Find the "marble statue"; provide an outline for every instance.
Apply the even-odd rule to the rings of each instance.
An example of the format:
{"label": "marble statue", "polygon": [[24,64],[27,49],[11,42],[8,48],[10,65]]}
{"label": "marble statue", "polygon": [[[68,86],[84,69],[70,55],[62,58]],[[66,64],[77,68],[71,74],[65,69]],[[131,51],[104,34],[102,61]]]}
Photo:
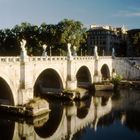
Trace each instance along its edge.
{"label": "marble statue", "polygon": [[21,42],[20,40],[21,53],[20,55],[23,60],[27,55],[27,52],[25,47],[26,45],[26,40],[24,39],[23,38]]}
{"label": "marble statue", "polygon": [[97,61],[98,59],[98,55],[97,46],[95,46],[94,49],[94,56]]}
{"label": "marble statue", "polygon": [[77,56],[77,51],[76,53],[77,47],[75,46],[73,46],[73,56]]}
{"label": "marble statue", "polygon": [[20,46],[22,51],[25,52],[26,51],[25,47],[26,43],[26,40],[22,39],[22,41],[20,41],[20,45],[22,46]]}
{"label": "marble statue", "polygon": [[68,59],[71,60],[72,60],[73,56],[72,58],[71,46],[71,44],[70,43],[67,44],[68,52]]}
{"label": "marble statue", "polygon": [[116,49],[112,48],[112,57],[115,57],[115,50]]}
{"label": "marble statue", "polygon": [[43,51],[42,56],[47,56],[47,52],[46,51],[47,45],[45,44],[43,44]]}

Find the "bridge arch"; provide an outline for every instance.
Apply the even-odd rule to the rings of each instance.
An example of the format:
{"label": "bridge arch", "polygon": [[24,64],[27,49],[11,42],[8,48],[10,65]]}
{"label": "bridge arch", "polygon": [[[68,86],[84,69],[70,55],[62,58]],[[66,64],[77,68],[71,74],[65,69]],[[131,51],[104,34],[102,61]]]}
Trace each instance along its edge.
{"label": "bridge arch", "polygon": [[51,68],[50,68],[43,70],[39,75],[35,82],[34,87],[34,93],[36,96],[39,92],[40,95],[40,93],[48,91],[49,92],[57,92],[62,90],[63,88],[63,83],[61,78],[58,72],[55,70]]}
{"label": "bridge arch", "polygon": [[78,70],[76,74],[77,84],[77,86],[80,86],[87,85],[87,86],[91,84],[92,83],[91,74],[89,68],[86,66],[81,66]]}
{"label": "bridge arch", "polygon": [[110,79],[110,72],[109,68],[107,64],[103,64],[100,71],[101,71],[102,79],[105,80]]}
{"label": "bridge arch", "polygon": [[14,86],[12,86],[11,80],[6,77],[7,76],[1,75],[0,76],[0,92],[1,90],[0,97],[0,103],[7,105],[14,105],[18,104],[18,101],[15,99],[17,99],[16,94],[13,94],[17,92],[16,90],[15,92]]}

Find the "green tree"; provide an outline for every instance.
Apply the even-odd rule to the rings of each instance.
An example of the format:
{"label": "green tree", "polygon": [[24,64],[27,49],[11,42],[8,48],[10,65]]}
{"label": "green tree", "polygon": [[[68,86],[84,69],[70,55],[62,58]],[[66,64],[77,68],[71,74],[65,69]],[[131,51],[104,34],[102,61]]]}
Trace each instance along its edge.
{"label": "green tree", "polygon": [[[80,21],[76,21],[67,19],[65,19],[63,20],[57,24],[57,30],[58,38],[57,36],[59,44],[63,45],[62,46],[66,47],[67,43],[71,43],[72,46],[76,46],[77,47],[77,51],[78,49],[82,43],[86,42],[86,30],[83,26],[83,25]],[[67,48],[63,48],[65,49]]]}
{"label": "green tree", "polygon": [[38,26],[34,25],[32,25],[29,23],[28,23],[24,22],[26,23],[21,23],[21,33],[19,37],[19,41],[20,40],[24,38],[27,42],[26,47],[27,47],[27,51],[29,55],[41,55],[42,51],[43,50],[41,44],[40,46],[39,35],[39,30]]}
{"label": "green tree", "polygon": [[6,37],[4,30],[0,30],[0,55],[3,55],[4,52],[6,52],[4,45],[5,41],[5,35]]}
{"label": "green tree", "polygon": [[4,53],[3,51],[3,55],[10,56],[8,55],[12,56],[19,55],[19,49],[16,44],[17,43],[16,36],[12,31],[13,30],[7,29],[4,30],[5,35],[4,44],[3,44],[5,51]]}
{"label": "green tree", "polygon": [[133,43],[136,56],[140,56],[140,32],[139,32],[135,34],[133,38]]}
{"label": "green tree", "polygon": [[57,52],[58,47],[57,46],[57,42],[56,33],[57,35],[56,25],[51,24],[47,25],[46,23],[42,23],[40,27],[39,26],[40,32],[40,38],[39,36],[41,44],[47,44],[47,50],[49,51],[51,46],[51,48],[54,48],[53,53],[56,49]]}
{"label": "green tree", "polygon": [[131,54],[132,52],[134,53],[130,55],[139,56],[140,56],[140,29],[131,29],[133,30],[129,30],[128,33],[128,37],[131,47],[132,51],[131,49]]}

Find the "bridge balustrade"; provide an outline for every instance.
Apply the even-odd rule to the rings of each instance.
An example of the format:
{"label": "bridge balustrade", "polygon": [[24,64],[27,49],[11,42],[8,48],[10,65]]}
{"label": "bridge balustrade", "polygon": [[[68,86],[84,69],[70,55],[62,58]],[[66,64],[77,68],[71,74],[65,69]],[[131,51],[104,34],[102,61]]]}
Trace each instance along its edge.
{"label": "bridge balustrade", "polygon": [[53,61],[51,60],[56,61],[68,60],[67,59],[67,57],[61,57],[57,56],[49,57],[43,57],[45,56],[41,57],[43,56],[39,57],[38,56],[36,57],[29,57],[29,61]]}
{"label": "bridge balustrade", "polygon": [[93,60],[94,58],[94,56],[76,56],[78,57],[73,57],[74,60]]}
{"label": "bridge balustrade", "polygon": [[99,56],[100,59],[111,59],[113,57],[111,56]]}
{"label": "bridge balustrade", "polygon": [[19,62],[20,61],[20,57],[0,57],[0,62]]}
{"label": "bridge balustrade", "polygon": [[[50,56],[52,57],[48,56],[47,57],[41,56],[34,56],[32,57],[27,57],[26,60],[30,61],[28,62],[37,61],[60,61],[67,60],[67,57],[65,56],[52,56],[54,57]],[[0,62],[20,62],[21,58],[19,57],[15,57],[11,56],[13,57],[0,57]],[[72,58],[74,59],[72,60],[91,60],[95,59],[94,56],[77,56]],[[107,59],[112,57],[110,56],[102,56],[98,58],[102,59]]]}

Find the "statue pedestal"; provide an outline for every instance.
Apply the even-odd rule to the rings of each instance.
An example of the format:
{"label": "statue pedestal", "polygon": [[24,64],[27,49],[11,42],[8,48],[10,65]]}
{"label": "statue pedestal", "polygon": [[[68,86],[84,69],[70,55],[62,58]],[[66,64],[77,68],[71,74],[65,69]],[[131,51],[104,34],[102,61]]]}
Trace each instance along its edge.
{"label": "statue pedestal", "polygon": [[21,105],[25,104],[29,102],[29,100],[33,99],[33,89],[31,88],[27,88],[29,89],[19,89],[19,90],[18,94],[19,92],[18,97],[18,104]]}
{"label": "statue pedestal", "polygon": [[47,57],[47,52],[43,52],[42,55],[43,57]]}
{"label": "statue pedestal", "polygon": [[103,80],[100,79],[102,79],[101,76],[97,75],[94,75],[93,79],[93,83],[99,83]]}
{"label": "statue pedestal", "polygon": [[70,80],[72,81],[67,81],[67,89],[71,90],[75,90],[77,87],[77,81],[75,80]]}

